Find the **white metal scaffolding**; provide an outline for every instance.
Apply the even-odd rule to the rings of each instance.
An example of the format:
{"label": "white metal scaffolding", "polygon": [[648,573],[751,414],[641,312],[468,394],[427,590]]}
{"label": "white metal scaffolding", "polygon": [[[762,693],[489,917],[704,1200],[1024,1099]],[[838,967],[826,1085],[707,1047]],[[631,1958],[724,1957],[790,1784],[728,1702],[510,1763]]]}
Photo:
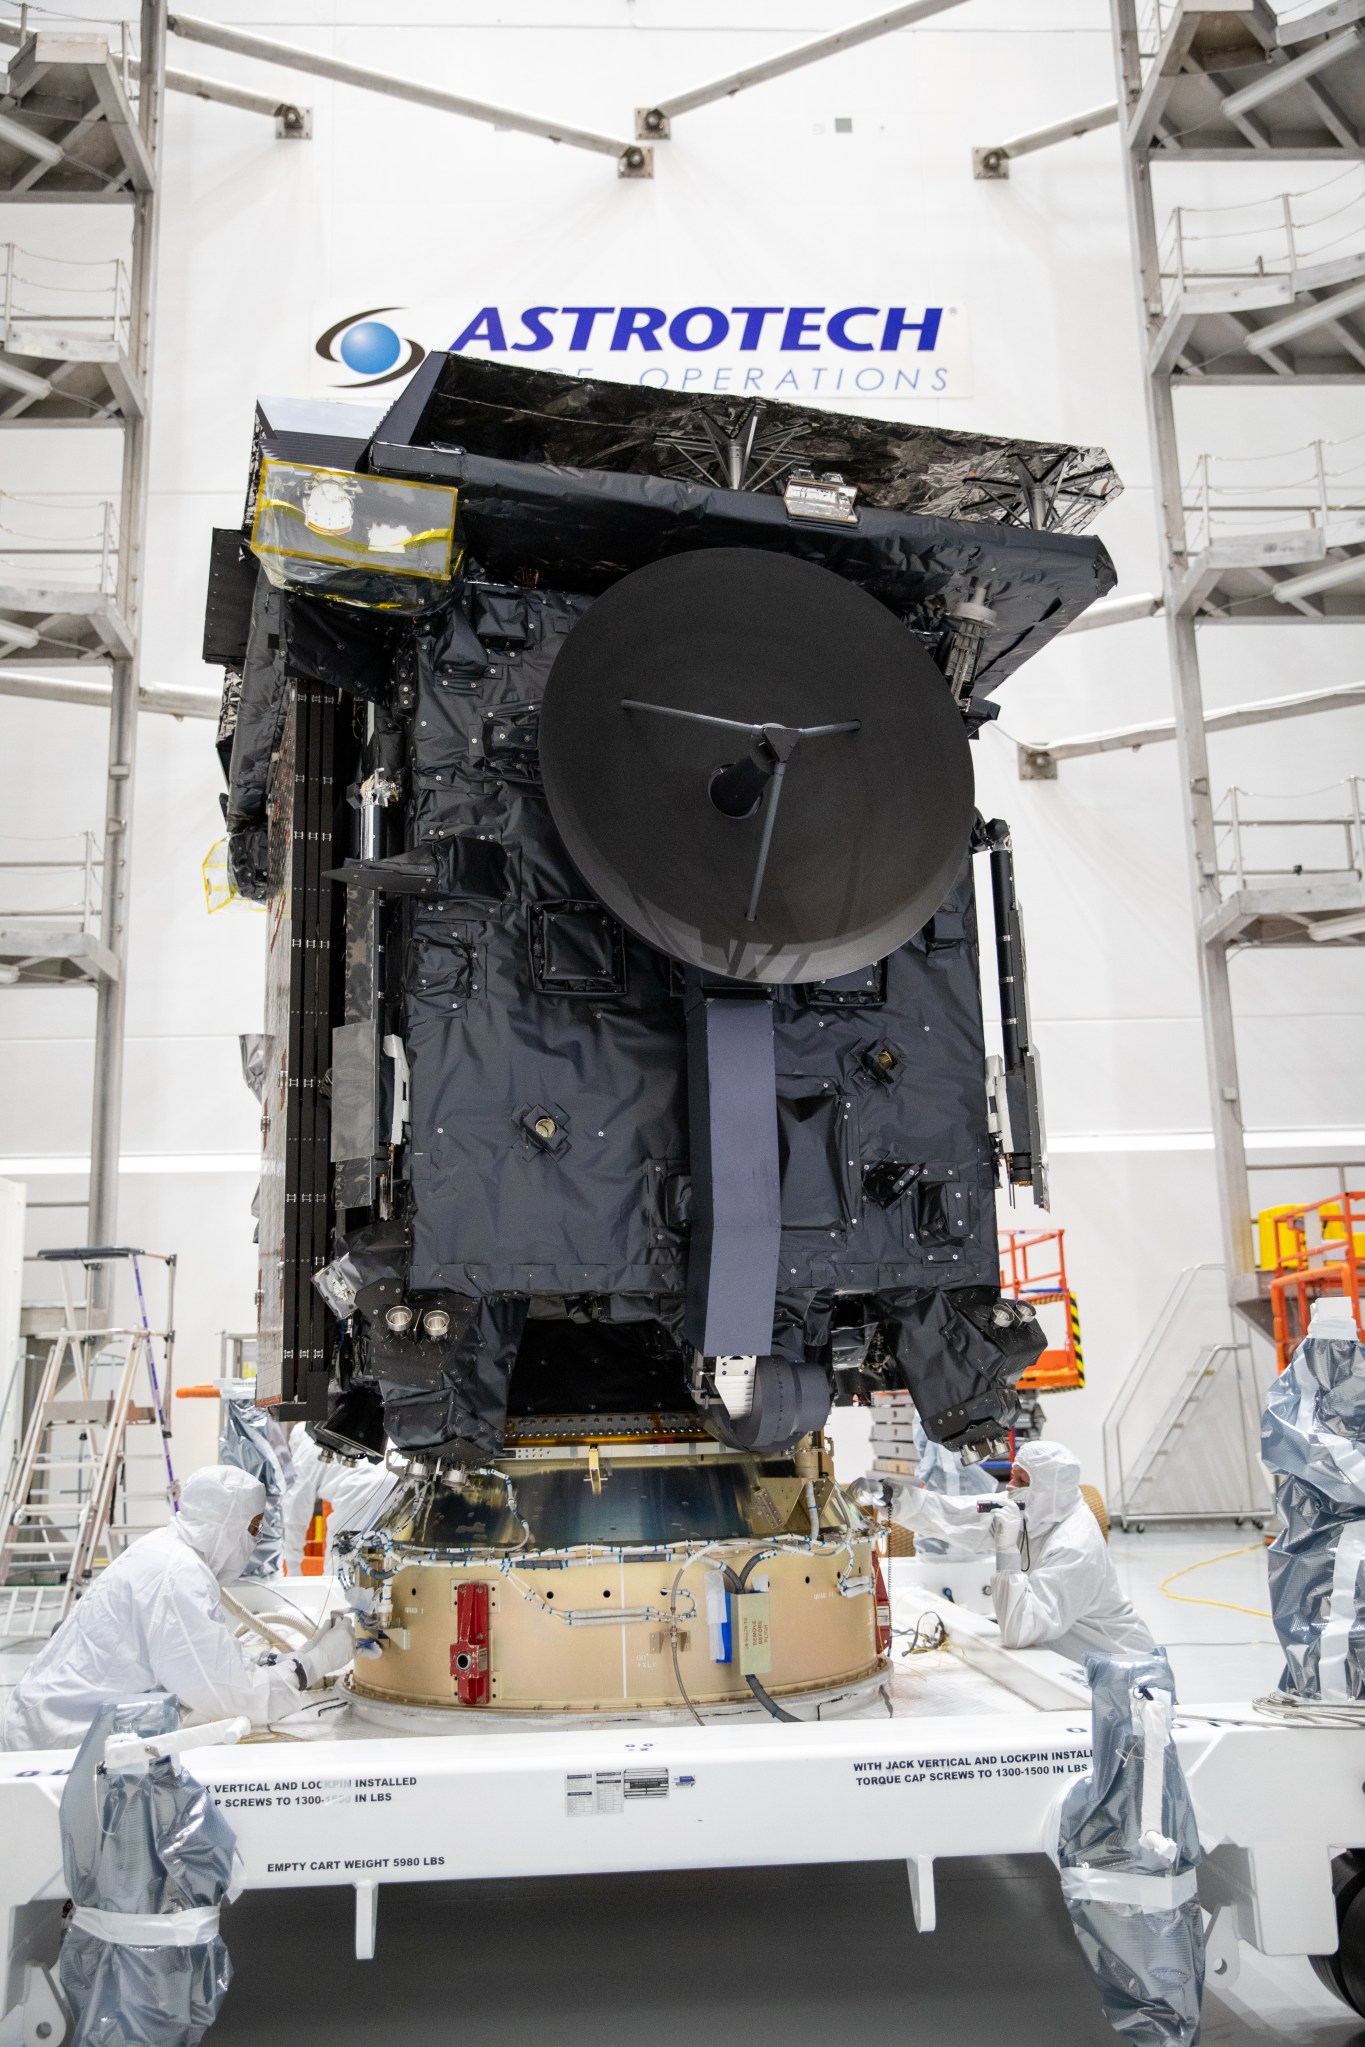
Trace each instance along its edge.
{"label": "white metal scaffolding", "polygon": [[76,931],[0,914],[0,953],[9,981],[94,983],[96,1010],[88,1239],[109,1244],[115,1232],[123,1053],[130,838],[137,717],[158,197],[157,180],[165,64],[165,14],[161,0],[144,0],[137,68],[101,34],[36,31],[21,39],[7,71],[9,111],[0,127],[0,197],[65,205],[125,204],[132,214],[127,258],[58,267],[56,253],[4,244],[0,348],[0,431],[58,425],[89,431],[115,429],[123,436],[120,489],[116,499],[37,500],[9,516],[0,571],[0,669],[16,656],[36,673],[90,663],[108,680],[109,740],[97,937],[83,915]]}
{"label": "white metal scaffolding", "polygon": [[[1027,779],[1053,779],[1065,758],[1174,742],[1184,799],[1225,1264],[1231,1301],[1264,1326],[1268,1304],[1256,1265],[1230,963],[1246,947],[1365,943],[1365,861],[1360,778],[1349,776],[1314,803],[1218,788],[1210,769],[1210,734],[1359,704],[1361,684],[1309,691],[1205,713],[1198,636],[1218,624],[1365,621],[1365,439],[1310,443],[1288,457],[1201,453],[1189,467],[1181,459],[1174,392],[1238,386],[1275,390],[1365,383],[1365,0],[1275,11],[1263,0],[1111,0],[1119,97],[1107,106],[972,153],[977,178],[1008,177],[1013,159],[1117,121],[1135,264],[1149,428],[1162,542],[1163,592],[1102,602],[1079,629],[1161,614],[1174,677],[1172,720],[1020,746],[1019,771]],[[1179,203],[1178,166],[1219,164],[1229,203],[1195,210]],[[1291,164],[1279,195],[1245,198],[1240,165]]]}
{"label": "white metal scaffolding", "polygon": [[[1261,1318],[1230,966],[1235,953],[1249,946],[1309,944],[1325,923],[1336,942],[1360,942],[1339,920],[1365,908],[1365,852],[1351,814],[1359,789],[1343,790],[1342,846],[1323,873],[1288,850],[1249,853],[1275,835],[1246,829],[1236,790],[1222,794],[1212,778],[1199,659],[1199,633],[1232,616],[1361,617],[1365,591],[1358,585],[1338,611],[1302,604],[1304,564],[1322,561],[1333,542],[1336,489],[1323,474],[1322,454],[1305,465],[1307,479],[1251,515],[1243,509],[1262,496],[1246,462],[1218,521],[1206,458],[1188,490],[1178,442],[1174,389],[1263,379],[1270,388],[1362,378],[1354,331],[1339,323],[1330,355],[1268,361],[1278,308],[1312,303],[1335,287],[1334,266],[1365,268],[1365,237],[1327,219],[1364,179],[1359,113],[1365,102],[1365,46],[1354,27],[1319,35],[1303,17],[1281,28],[1261,1],[1230,10],[1198,0],[1163,0],[1139,14],[1138,0],[1113,0],[1124,173],[1139,280],[1149,425],[1164,545],[1165,621],[1173,673],[1175,741],[1184,796],[1225,1261],[1233,1302]],[[1290,192],[1260,220],[1260,202],[1200,222],[1177,205],[1162,222],[1154,183],[1178,163],[1219,161],[1233,200],[1240,163],[1305,158],[1332,167],[1297,204]],[[1299,836],[1321,821],[1299,819]]]}

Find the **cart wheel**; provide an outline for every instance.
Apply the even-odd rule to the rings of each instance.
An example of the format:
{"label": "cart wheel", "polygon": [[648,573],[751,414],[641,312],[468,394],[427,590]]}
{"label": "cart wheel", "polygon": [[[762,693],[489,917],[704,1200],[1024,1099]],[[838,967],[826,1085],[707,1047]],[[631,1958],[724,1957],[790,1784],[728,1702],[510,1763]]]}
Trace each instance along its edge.
{"label": "cart wheel", "polygon": [[1320,1982],[1360,2015],[1365,2017],[1365,1850],[1354,1850],[1333,1860],[1333,1875],[1339,1938],[1337,1951],[1330,1955],[1309,1957]]}
{"label": "cart wheel", "polygon": [[1090,1509],[1099,1525],[1106,1542],[1109,1540],[1111,1524],[1106,1504],[1102,1494],[1097,1487],[1082,1483],[1080,1490],[1082,1498]]}

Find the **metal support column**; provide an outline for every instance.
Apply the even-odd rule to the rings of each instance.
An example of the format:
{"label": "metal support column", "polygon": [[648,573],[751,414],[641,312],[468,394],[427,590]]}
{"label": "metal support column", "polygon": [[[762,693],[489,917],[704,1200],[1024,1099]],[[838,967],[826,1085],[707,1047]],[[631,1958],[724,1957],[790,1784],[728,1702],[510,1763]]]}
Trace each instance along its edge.
{"label": "metal support column", "polygon": [[[149,189],[134,194],[130,264],[130,352],[144,392],[141,408],[125,417],[121,489],[118,600],[133,643],[130,657],[112,664],[103,872],[101,940],[117,962],[117,972],[100,981],[97,997],[92,1117],[89,1230],[92,1244],[115,1242],[123,1078],[128,917],[149,454],[149,413],[159,205],[159,150],[162,123],[166,45],[165,0],[143,0],[141,15],[141,64],[138,119],[154,175]],[[96,1288],[107,1287],[107,1267],[95,1268]]]}
{"label": "metal support column", "polygon": [[[1187,539],[1171,376],[1151,357],[1150,340],[1164,317],[1158,239],[1149,157],[1133,143],[1124,121],[1124,173],[1132,245],[1137,261],[1142,314],[1141,331],[1151,458],[1163,544],[1164,611],[1173,682],[1175,732],[1192,887],[1206,1067],[1213,1127],[1224,1259],[1229,1275],[1250,1275],[1254,1268],[1245,1145],[1226,945],[1204,939],[1205,921],[1221,907],[1205,714],[1193,617],[1181,613],[1173,595],[1187,562]],[[1113,0],[1119,76],[1119,109],[1126,114],[1139,99],[1142,85],[1135,0]]]}

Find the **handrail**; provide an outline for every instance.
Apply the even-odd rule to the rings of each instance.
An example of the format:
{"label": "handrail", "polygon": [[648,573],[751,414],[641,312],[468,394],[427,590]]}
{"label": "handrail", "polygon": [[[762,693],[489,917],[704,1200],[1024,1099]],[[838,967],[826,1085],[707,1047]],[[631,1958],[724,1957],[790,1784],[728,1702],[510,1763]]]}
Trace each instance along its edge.
{"label": "handrail", "polygon": [[[26,874],[64,874],[79,878],[79,901],[53,905],[22,906],[0,899],[0,921],[11,924],[19,921],[63,925],[73,920],[80,931],[87,933],[97,930],[100,918],[103,871],[103,859],[95,834],[87,831],[78,835],[82,849],[80,855],[65,860],[17,858],[0,858],[0,889],[6,876]],[[8,843],[0,836],[0,846]]]}
{"label": "handrail", "polygon": [[1125,1381],[1104,1418],[1102,1432],[1106,1489],[1121,1509],[1126,1495],[1127,1475],[1124,1468],[1122,1437],[1123,1423],[1140,1395],[1151,1392],[1149,1377],[1176,1320],[1202,1275],[1226,1270],[1219,1263],[1203,1262],[1184,1268],[1164,1304]]}
{"label": "handrail", "polygon": [[1365,1286],[1365,1191],[1347,1189],[1331,1197],[1277,1212],[1274,1225],[1275,1267],[1270,1286],[1278,1369],[1284,1371],[1307,1328],[1313,1298],[1342,1296],[1354,1313],[1358,1329],[1365,1330],[1362,1296]]}

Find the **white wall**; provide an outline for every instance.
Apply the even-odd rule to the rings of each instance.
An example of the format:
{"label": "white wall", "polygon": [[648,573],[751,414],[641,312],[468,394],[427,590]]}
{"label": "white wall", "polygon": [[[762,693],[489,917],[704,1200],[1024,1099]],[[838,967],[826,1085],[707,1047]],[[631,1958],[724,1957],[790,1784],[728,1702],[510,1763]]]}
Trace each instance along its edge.
{"label": "white wall", "polygon": [[[678,121],[652,182],[619,182],[609,161],[175,44],[177,64],[277,88],[315,108],[313,143],[275,142],[269,122],[173,96],[169,99],[145,666],[148,681],[201,687],[215,679],[197,663],[209,526],[238,518],[255,392],[334,389],[313,339],[347,309],[445,303],[800,302],[935,300],[965,309],[974,363],[973,397],[887,406],[899,418],[1106,444],[1127,490],[1098,523],[1127,591],[1158,586],[1150,474],[1116,137],[1104,131],[1016,165],[1008,183],[972,180],[970,149],[1113,96],[1107,0],[968,0],[958,11]],[[1065,765],[1057,783],[1019,783],[1007,738],[988,730],[977,758],[981,807],[1013,822],[1054,1148],[1054,1196],[1084,1314],[1090,1389],[1052,1402],[1053,1424],[1097,1470],[1099,1421],[1181,1267],[1219,1251],[1207,1109],[1174,753],[1168,747]],[[185,1374],[204,1377],[216,1359],[215,1331],[252,1322],[251,1191],[256,1112],[237,1071],[235,1033],[260,1025],[261,919],[244,910],[205,917],[197,865],[219,829],[211,729],[144,718],[138,771],[125,1146],[131,1168],[168,1153],[221,1162],[216,1170],[128,1171],[121,1232],[181,1252]],[[560,6],[409,0],[393,26],[341,1],[218,0],[215,14],[382,67],[628,135],[632,108],[865,11],[833,0],[565,0]],[[1247,1119],[1256,1131],[1365,1132],[1365,1044],[1357,964],[1316,950],[1237,962]],[[1057,644],[1004,689],[1002,727],[1027,739],[1164,715],[1170,700],[1162,628],[1150,621]],[[11,1040],[0,1080],[0,1155],[25,1158],[84,1151],[91,1000],[4,992],[0,1028]],[[0,744],[23,771],[7,777],[7,832],[81,829],[100,813],[102,715],[0,700]],[[1357,632],[1292,626],[1211,630],[1203,642],[1212,705],[1360,675]],[[1361,764],[1365,716],[1355,711],[1215,740],[1214,778],[1260,790],[1316,789]],[[1365,425],[1361,392],[1206,396],[1184,451],[1275,449]],[[1325,1182],[1262,1176],[1265,1199],[1328,1191]],[[1233,196],[1210,170],[1187,170],[1186,197]],[[1257,1158],[1315,1155],[1302,1134]],[[69,477],[76,437],[66,436],[51,476]],[[25,464],[58,436],[25,435]]]}

